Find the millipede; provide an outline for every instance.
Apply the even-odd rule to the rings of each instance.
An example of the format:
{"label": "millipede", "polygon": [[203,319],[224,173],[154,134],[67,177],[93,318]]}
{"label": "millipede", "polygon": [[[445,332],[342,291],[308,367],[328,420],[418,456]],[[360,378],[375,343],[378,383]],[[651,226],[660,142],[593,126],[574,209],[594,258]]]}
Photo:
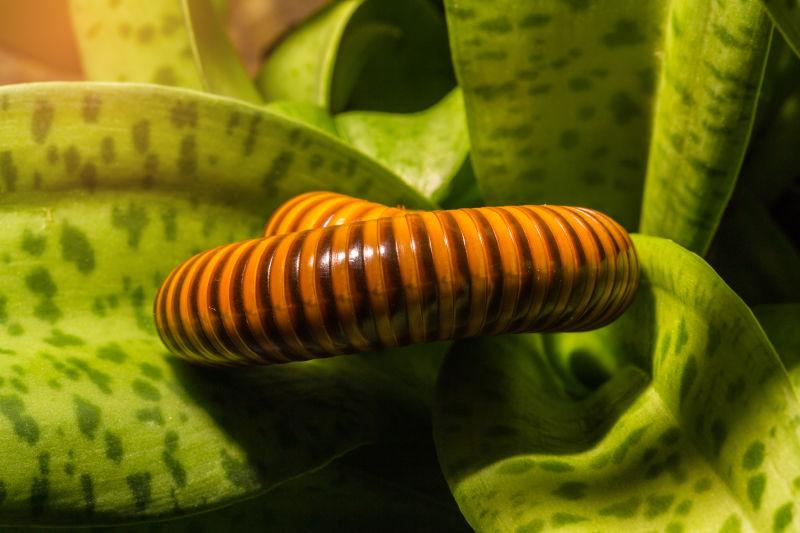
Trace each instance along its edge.
{"label": "millipede", "polygon": [[216,365],[285,363],[437,340],[452,340],[505,333],[593,330],[614,321],[630,305],[640,281],[636,252],[627,231],[606,215],[587,208],[544,205],[470,208],[432,211],[404,210],[329,192],[313,192],[297,196],[279,207],[268,221],[262,237],[221,246],[194,256],[172,270],[158,291],[154,308],[157,328],[165,345],[174,353],[193,362]]}

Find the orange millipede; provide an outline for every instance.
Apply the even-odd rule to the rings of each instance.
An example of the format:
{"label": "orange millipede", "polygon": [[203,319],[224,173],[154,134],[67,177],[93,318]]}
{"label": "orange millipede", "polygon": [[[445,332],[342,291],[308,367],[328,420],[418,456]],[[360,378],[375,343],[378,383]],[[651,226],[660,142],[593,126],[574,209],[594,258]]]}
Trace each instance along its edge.
{"label": "orange millipede", "polygon": [[433,211],[407,211],[331,193],[307,193],[289,201],[277,210],[265,227],[265,237],[222,246],[194,256],[176,268],[163,283],[155,302],[156,325],[168,349],[189,360],[209,364],[281,363],[436,340],[457,339],[510,332],[575,331],[597,328],[615,320],[631,303],[640,279],[637,257],[628,233],[609,217],[590,209],[558,206],[512,206]]}

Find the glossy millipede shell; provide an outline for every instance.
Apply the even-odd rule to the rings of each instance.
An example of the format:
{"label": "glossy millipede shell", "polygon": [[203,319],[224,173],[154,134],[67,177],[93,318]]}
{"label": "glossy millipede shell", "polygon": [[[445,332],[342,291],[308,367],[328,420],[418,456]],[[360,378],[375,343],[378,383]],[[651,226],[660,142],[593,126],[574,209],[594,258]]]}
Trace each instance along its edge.
{"label": "glossy millipede shell", "polygon": [[193,361],[210,364],[280,363],[435,340],[456,339],[511,332],[591,330],[613,321],[629,306],[638,285],[639,269],[635,251],[627,232],[607,216],[590,209],[554,206],[491,207],[445,211],[405,211],[329,193],[310,193],[291,200],[277,210],[265,229],[266,237],[226,245],[194,256],[176,268],[163,283],[155,303],[156,325],[166,345],[175,353]]}

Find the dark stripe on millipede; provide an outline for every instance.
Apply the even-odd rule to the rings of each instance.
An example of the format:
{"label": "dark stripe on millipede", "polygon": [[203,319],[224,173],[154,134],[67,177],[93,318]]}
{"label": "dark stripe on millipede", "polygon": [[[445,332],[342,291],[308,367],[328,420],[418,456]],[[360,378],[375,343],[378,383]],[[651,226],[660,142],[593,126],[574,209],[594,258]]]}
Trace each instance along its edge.
{"label": "dark stripe on millipede", "polygon": [[364,222],[357,222],[350,225],[347,249],[347,268],[350,293],[356,326],[368,344],[368,349],[373,350],[382,347],[378,336],[376,323],[369,297],[369,293],[364,258]]}
{"label": "dark stripe on millipede", "polygon": [[563,273],[559,247],[555,238],[550,228],[536,211],[525,206],[520,206],[521,210],[527,214],[534,222],[539,230],[539,234],[543,236],[551,266],[548,266],[548,279],[544,286],[544,293],[541,308],[531,324],[525,327],[525,331],[530,331],[538,327],[549,318],[558,302],[563,288]]}
{"label": "dark stripe on millipede", "polygon": [[188,273],[195,262],[199,259],[202,254],[198,254],[189,259],[180,273],[174,281],[175,285],[174,298],[171,304],[173,312],[177,318],[175,322],[176,326],[176,338],[180,339],[180,343],[185,346],[195,355],[202,357],[202,354],[189,337],[184,322],[182,313],[180,311],[180,302],[183,291],[183,286]]}
{"label": "dark stripe on millipede", "polygon": [[447,249],[452,263],[455,267],[456,272],[453,278],[454,292],[454,318],[453,339],[463,338],[469,325],[469,317],[471,309],[472,287],[472,281],[463,234],[454,216],[445,210],[435,213],[440,221],[447,239]]}
{"label": "dark stripe on millipede", "polygon": [[334,292],[332,277],[332,241],[334,233],[339,227],[333,226],[325,228],[319,241],[315,261],[315,271],[316,295],[321,315],[323,328],[333,344],[336,352],[352,347],[339,319],[336,303],[336,296]]}
{"label": "dark stripe on millipede", "polygon": [[285,339],[275,319],[277,311],[274,310],[271,297],[272,291],[270,272],[277,248],[286,236],[279,239],[273,239],[260,255],[257,266],[255,284],[257,289],[256,298],[256,304],[259,310],[259,319],[261,328],[269,340],[284,357],[291,360],[297,358],[291,354],[296,350]]}
{"label": "dark stripe on millipede", "polygon": [[200,341],[206,351],[213,354],[217,353],[217,348],[207,335],[202,325],[202,321],[199,315],[198,298],[198,294],[201,287],[201,280],[205,269],[210,261],[216,254],[213,252],[208,252],[202,256],[198,263],[195,276],[194,281],[189,288],[189,296],[188,300],[189,306],[189,315],[192,319],[192,323],[197,325],[193,328],[197,336],[200,337]]}
{"label": "dark stripe on millipede", "polygon": [[[596,325],[606,322],[608,317],[613,316],[624,300],[623,296],[630,282],[629,277],[629,273],[631,265],[626,255],[628,251],[627,245],[622,245],[617,241],[617,237],[622,237],[612,225],[605,223],[608,221],[603,217],[597,217],[592,213],[583,209],[579,209],[583,214],[593,219],[605,230],[614,249],[614,281],[611,292],[597,319],[590,323],[583,326],[586,329],[590,329]],[[624,237],[621,241],[625,242]]]}
{"label": "dark stripe on millipede", "polygon": [[243,289],[243,280],[247,265],[258,245],[257,241],[240,256],[232,268],[230,293],[231,297],[230,303],[233,315],[233,322],[236,333],[241,341],[254,352],[266,360],[268,353],[262,348],[255,335],[248,324],[244,306]]}
{"label": "dark stripe on millipede", "polygon": [[438,338],[438,333],[440,306],[438,291],[438,282],[433,258],[432,245],[430,238],[421,215],[417,214],[410,214],[406,216],[414,246],[419,282],[421,305],[424,328],[424,340],[434,340]]}
{"label": "dark stripe on millipede", "polygon": [[497,323],[502,312],[501,306],[505,287],[505,281],[502,257],[494,230],[487,218],[479,209],[467,209],[466,211],[474,215],[474,220],[484,246],[483,255],[488,254],[487,276],[492,283],[487,283],[487,289],[491,289],[487,296],[486,306],[483,323],[479,332],[484,333]]}
{"label": "dark stripe on millipede", "polygon": [[166,343],[176,351],[180,351],[178,343],[176,341],[168,320],[167,311],[169,305],[168,298],[169,289],[172,287],[173,279],[177,271],[180,269],[181,265],[179,265],[172,270],[162,285],[159,291],[159,297],[157,301],[157,315],[162,326],[159,330]]}
{"label": "dark stripe on millipede", "polygon": [[572,249],[577,260],[576,268],[573,275],[571,293],[565,309],[564,315],[547,329],[556,330],[573,321],[578,311],[582,316],[585,310],[583,312],[577,307],[585,294],[587,282],[587,277],[585,273],[587,268],[587,261],[584,249],[575,230],[568,220],[562,214],[546,205],[541,207],[550,212],[561,224],[562,229],[565,229],[570,241]]}
{"label": "dark stripe on millipede", "polygon": [[515,250],[520,261],[520,268],[518,284],[518,296],[509,322],[504,330],[513,331],[523,324],[533,302],[533,281],[535,274],[535,269],[533,255],[528,239],[519,220],[503,207],[495,209],[502,217],[512,232],[514,241],[517,245]]}
{"label": "dark stripe on millipede", "polygon": [[[231,246],[224,254],[211,274],[211,280],[209,290],[209,306],[213,312],[210,314],[212,322],[211,327],[221,343],[234,353],[238,353],[239,350],[236,344],[225,327],[219,312],[219,283],[221,278],[221,274],[229,261],[232,255],[238,248],[237,246]],[[222,248],[217,252],[222,254]]]}
{"label": "dark stripe on millipede", "polygon": [[286,259],[287,263],[284,271],[286,294],[287,312],[291,327],[293,328],[300,343],[305,349],[315,355],[323,355],[327,353],[310,333],[310,328],[306,315],[301,291],[300,276],[300,271],[302,267],[302,257],[303,245],[309,232],[305,231],[296,235],[287,252]]}
{"label": "dark stripe on millipede", "polygon": [[[586,306],[586,308],[574,322],[574,326],[580,326],[583,321],[593,313],[598,311],[597,307],[601,302],[602,295],[607,291],[611,271],[608,267],[606,252],[598,235],[592,226],[583,217],[583,213],[577,209],[567,208],[570,211],[573,217],[577,220],[583,231],[590,235],[598,251],[599,260],[597,266],[597,275],[593,292]],[[613,295],[613,285],[611,290],[609,296]],[[602,312],[601,314],[596,316],[602,316]]]}
{"label": "dark stripe on millipede", "polygon": [[391,218],[380,218],[378,222],[378,237],[380,244],[380,259],[391,326],[398,344],[404,345],[410,342],[410,338],[407,303],[405,296],[396,243]]}

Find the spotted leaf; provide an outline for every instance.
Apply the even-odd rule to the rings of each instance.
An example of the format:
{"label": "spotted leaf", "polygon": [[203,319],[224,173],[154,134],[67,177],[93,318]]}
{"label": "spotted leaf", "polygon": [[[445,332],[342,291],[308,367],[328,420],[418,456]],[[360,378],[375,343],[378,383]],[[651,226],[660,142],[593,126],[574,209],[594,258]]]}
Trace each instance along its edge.
{"label": "spotted leaf", "polygon": [[144,8],[139,2],[128,0],[70,0],[73,20],[85,73],[89,79],[100,81],[144,82],[202,90],[259,104],[261,99],[237,57],[221,23],[221,6],[215,6],[214,0],[165,0]]}
{"label": "spotted leaf", "polygon": [[[332,189],[385,202],[424,207],[430,205],[398,178],[331,137],[248,104],[186,90],[128,84],[60,83],[0,87],[0,218],[4,229],[0,251],[0,455],[2,459],[0,524],[108,523],[193,513],[255,495],[290,479],[320,468],[349,451],[399,432],[415,433],[426,420],[426,408],[438,360],[434,347],[243,371],[199,370],[167,354],[154,329],[151,311],[156,288],[171,268],[198,250],[257,235],[272,208],[293,194],[312,189]],[[88,101],[94,107],[90,121],[83,114]]]}
{"label": "spotted leaf", "polygon": [[471,526],[477,530],[532,531],[568,530],[691,531],[788,531],[797,529],[800,519],[796,506],[800,463],[800,406],[780,360],[748,308],[701,259],[667,240],[637,235],[635,241],[643,269],[642,284],[632,308],[613,325],[595,332],[544,336],[506,337],[456,344],[446,358],[438,383],[434,415],[434,428],[439,458],[454,495]]}
{"label": "spotted leaf", "polygon": [[495,2],[449,0],[445,2],[455,67],[464,95],[477,178],[488,203],[553,203],[585,205],[607,212],[633,231],[641,221],[643,231],[668,237],[700,251],[707,245],[732,188],[745,149],[769,39],[769,23],[757,0],[734,4],[714,1],[640,2],[633,4],[599,0],[551,0],[533,4],[508,0]]}
{"label": "spotted leaf", "polygon": [[670,238],[689,249],[702,254],[706,251],[733,190],[748,144],[771,34],[771,24],[760,3],[754,0],[735,4],[712,1],[700,3],[680,0],[672,3],[666,30],[664,54],[653,119],[653,130],[642,209],[641,232]]}

